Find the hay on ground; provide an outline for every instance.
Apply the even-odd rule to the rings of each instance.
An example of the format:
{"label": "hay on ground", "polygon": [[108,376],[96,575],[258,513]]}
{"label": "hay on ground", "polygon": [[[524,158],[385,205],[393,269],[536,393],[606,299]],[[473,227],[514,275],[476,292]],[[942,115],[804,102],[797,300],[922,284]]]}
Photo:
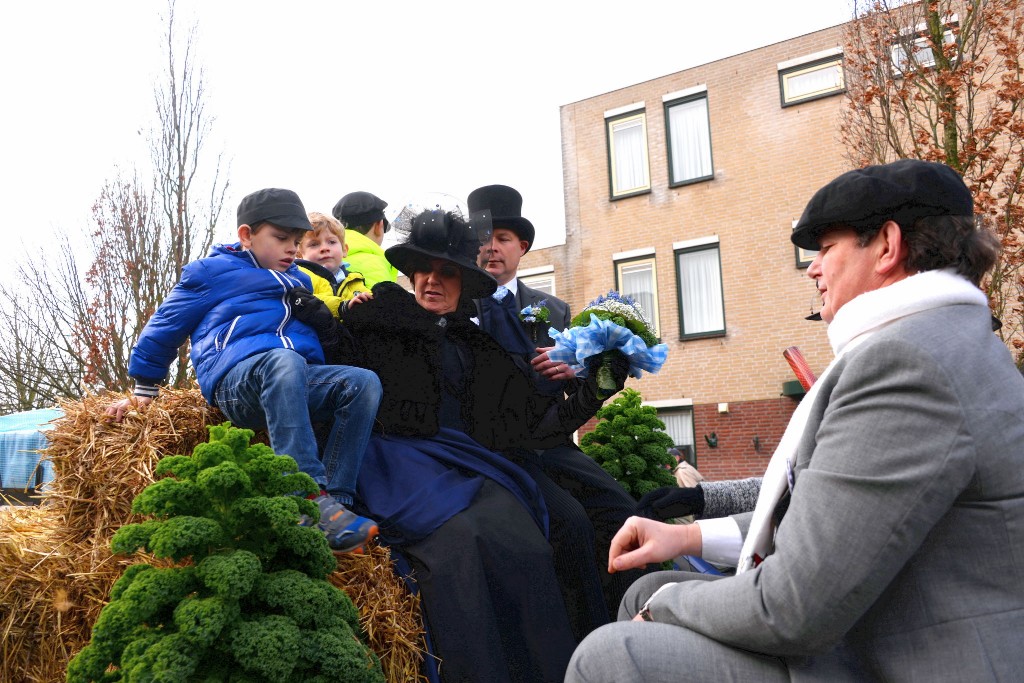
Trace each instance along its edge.
{"label": "hay on ground", "polygon": [[[121,525],[141,520],[129,511],[134,497],[152,481],[157,460],[166,455],[191,453],[196,445],[208,440],[207,425],[223,422],[223,414],[208,405],[197,390],[163,390],[160,399],[146,409],[129,413],[122,424],[111,423],[102,412],[118,396],[92,397],[62,403],[63,415],[48,434],[51,444],[42,454],[53,463],[54,476],[38,506],[0,508],[0,681],[36,683],[63,681],[68,660],[89,642],[92,627],[109,594],[110,588],[127,566],[140,560],[110,554],[109,540]],[[358,608],[372,648],[381,658],[386,679],[393,683],[419,680],[418,667],[424,653],[419,604],[392,572],[388,550],[375,546],[366,556],[345,558],[329,580],[347,590]]]}

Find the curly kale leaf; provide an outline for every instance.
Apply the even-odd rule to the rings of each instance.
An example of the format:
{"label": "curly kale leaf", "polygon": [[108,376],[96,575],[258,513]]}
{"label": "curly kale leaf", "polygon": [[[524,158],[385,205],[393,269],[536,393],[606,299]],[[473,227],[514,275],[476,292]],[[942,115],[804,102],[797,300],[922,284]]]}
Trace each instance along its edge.
{"label": "curly kale leaf", "polygon": [[357,610],[346,593],[325,581],[314,580],[302,572],[294,570],[283,570],[262,575],[251,596],[254,601],[290,618],[302,629],[330,629],[346,626],[355,633],[361,634]]}
{"label": "curly kale leaf", "polygon": [[147,549],[156,556],[180,560],[190,556],[198,560],[222,547],[228,542],[228,538],[220,524],[213,520],[201,517],[184,516],[171,518],[163,521],[152,533]]}
{"label": "curly kale leaf", "polygon": [[196,485],[208,499],[216,501],[222,505],[228,505],[235,500],[252,495],[253,490],[250,478],[236,462],[226,461],[215,466],[201,470],[196,477]]}
{"label": "curly kale leaf", "polygon": [[117,530],[111,539],[111,550],[116,554],[130,555],[141,548],[148,548],[152,535],[164,522],[156,520],[149,520],[145,522],[126,525]]}
{"label": "curly kale leaf", "polygon": [[196,573],[200,581],[216,595],[237,599],[249,594],[262,572],[262,565],[259,558],[254,553],[244,550],[235,550],[230,552],[211,555],[202,560],[196,567]]}
{"label": "curly kale leaf", "polygon": [[236,622],[231,628],[229,636],[229,648],[234,659],[247,671],[264,677],[272,681],[289,681],[296,666],[303,641],[303,636],[295,622],[283,615],[258,615],[253,620]]}
{"label": "curly kale leaf", "polygon": [[121,662],[126,681],[151,681],[155,683],[171,683],[188,680],[196,671],[200,654],[182,633],[167,633],[135,642],[141,643],[136,647],[127,648]]}
{"label": "curly kale leaf", "polygon": [[198,463],[189,456],[181,455],[173,455],[162,458],[158,463],[154,471],[154,476],[159,479],[163,477],[170,476],[180,480],[194,480],[198,470]]}
{"label": "curly kale leaf", "polygon": [[179,515],[201,516],[209,510],[209,504],[201,489],[193,481],[170,478],[163,478],[149,485],[134,499],[131,512],[159,517],[169,517]]}
{"label": "curly kale leaf", "polygon": [[275,455],[268,450],[251,458],[241,467],[251,479],[253,490],[267,496],[273,496],[291,494],[311,495],[319,492],[319,487],[308,474],[300,472],[294,459],[288,456],[281,456]]}
{"label": "curly kale leaf", "polygon": [[199,647],[204,648],[212,646],[226,626],[239,618],[240,610],[237,601],[216,596],[212,597],[198,597],[193,595],[185,598],[174,610],[173,621],[178,630],[189,642],[191,647]]}
{"label": "curly kale leaf", "polygon": [[311,671],[331,672],[329,677],[306,677],[306,681],[344,681],[348,683],[381,683],[384,679],[379,659],[350,632],[343,629],[322,629],[309,632],[305,632],[301,657],[302,668]]}

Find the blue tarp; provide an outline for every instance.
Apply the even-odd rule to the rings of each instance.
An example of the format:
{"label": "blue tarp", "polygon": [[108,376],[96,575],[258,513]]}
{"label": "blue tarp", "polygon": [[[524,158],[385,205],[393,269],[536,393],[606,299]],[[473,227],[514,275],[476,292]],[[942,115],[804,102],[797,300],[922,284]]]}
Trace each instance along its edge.
{"label": "blue tarp", "polygon": [[39,457],[38,450],[46,448],[48,443],[44,432],[52,428],[51,422],[64,414],[60,409],[39,409],[0,416],[0,487],[21,490],[52,479],[52,465],[48,461],[41,463],[38,473]]}

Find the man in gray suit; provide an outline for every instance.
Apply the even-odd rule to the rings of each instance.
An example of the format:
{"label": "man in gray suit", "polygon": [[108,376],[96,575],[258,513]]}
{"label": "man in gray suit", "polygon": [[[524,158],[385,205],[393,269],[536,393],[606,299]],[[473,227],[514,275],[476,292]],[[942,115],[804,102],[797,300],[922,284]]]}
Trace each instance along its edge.
{"label": "man in gray suit", "polygon": [[[643,573],[639,569],[613,575],[606,572],[606,560],[611,540],[625,521],[636,512],[635,501],[611,476],[568,439],[564,445],[541,451],[516,450],[505,454],[532,475],[543,495],[550,515],[550,540],[554,553],[556,570],[578,639],[614,618],[614,613],[627,587]],[[569,306],[562,300],[527,286],[516,277],[520,260],[533,244],[535,233],[532,223],[522,215],[522,197],[516,189],[503,185],[487,185],[470,192],[467,203],[471,218],[480,224],[491,224],[492,238],[480,250],[479,265],[496,278],[500,290],[508,289],[500,301],[494,298],[475,301],[480,325],[519,361],[524,371],[531,373],[539,390],[557,398],[576,389],[573,372],[564,365],[549,361],[545,350],[554,345],[547,332],[548,328],[566,329],[571,318]],[[524,307],[543,302],[549,310],[549,324],[525,324],[519,316]]]}
{"label": "man in gray suit", "polygon": [[619,570],[676,556],[732,547],[738,574],[717,580],[694,580],[679,571],[645,576],[626,593],[617,621],[585,638],[572,659],[566,681],[593,683],[599,681],[850,680],[1020,681],[1024,660],[1024,384],[1006,348],[992,332],[987,300],[977,285],[998,254],[998,241],[975,224],[971,195],[957,173],[938,163],[903,160],[844,173],[815,194],[793,232],[793,243],[819,252],[808,271],[823,299],[822,313],[836,357],[800,403],[769,465],[754,512],[719,526],[674,526],[632,517],[611,543],[610,569]]}

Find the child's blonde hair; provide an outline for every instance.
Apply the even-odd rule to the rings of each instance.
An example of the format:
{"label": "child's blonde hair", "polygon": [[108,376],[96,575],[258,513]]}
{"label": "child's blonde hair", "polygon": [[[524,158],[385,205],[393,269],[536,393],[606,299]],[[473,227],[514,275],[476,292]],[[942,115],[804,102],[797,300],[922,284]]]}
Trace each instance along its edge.
{"label": "child's blonde hair", "polygon": [[305,245],[314,238],[319,236],[325,231],[329,231],[339,238],[342,244],[346,242],[344,229],[339,221],[331,216],[326,215],[319,212],[309,212],[308,218],[313,228],[314,229],[305,233],[299,246],[298,255],[301,259]]}

